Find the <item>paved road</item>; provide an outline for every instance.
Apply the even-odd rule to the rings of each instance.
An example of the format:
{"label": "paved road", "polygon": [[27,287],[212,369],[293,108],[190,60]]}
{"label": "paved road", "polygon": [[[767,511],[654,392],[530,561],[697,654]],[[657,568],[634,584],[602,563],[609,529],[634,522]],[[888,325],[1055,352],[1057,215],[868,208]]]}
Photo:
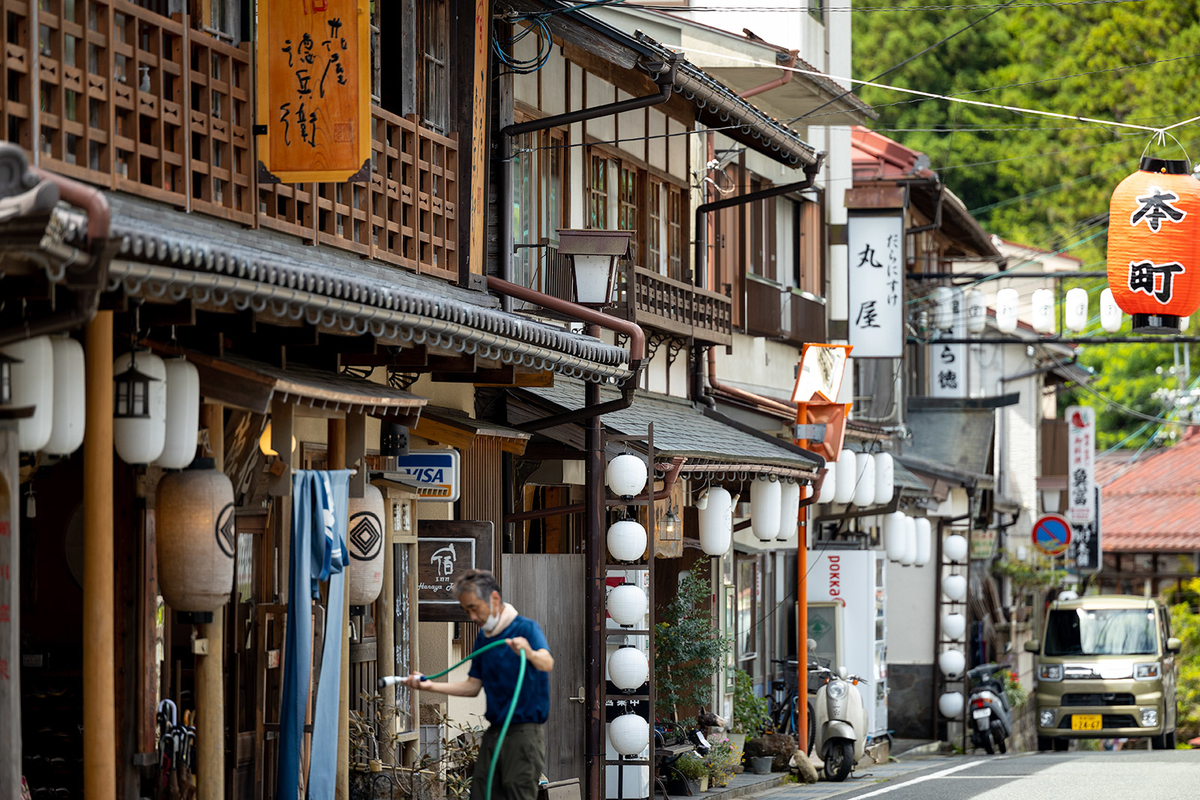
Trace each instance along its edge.
{"label": "paved road", "polygon": [[821,782],[813,786],[787,786],[769,794],[765,800],[799,800],[836,796],[838,800],[966,800],[1179,800],[1200,798],[1200,751],[1125,751],[1024,754],[1005,756],[932,758],[905,765],[890,764],[857,771],[860,776],[840,785]]}

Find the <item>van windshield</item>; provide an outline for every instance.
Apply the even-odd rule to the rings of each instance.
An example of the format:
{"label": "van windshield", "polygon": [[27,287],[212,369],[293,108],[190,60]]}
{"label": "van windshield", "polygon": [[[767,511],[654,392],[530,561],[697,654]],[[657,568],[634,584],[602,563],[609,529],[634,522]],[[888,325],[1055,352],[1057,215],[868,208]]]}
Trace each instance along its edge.
{"label": "van windshield", "polygon": [[1153,655],[1157,650],[1154,609],[1080,609],[1051,610],[1046,628],[1044,655],[1057,657],[1084,655]]}

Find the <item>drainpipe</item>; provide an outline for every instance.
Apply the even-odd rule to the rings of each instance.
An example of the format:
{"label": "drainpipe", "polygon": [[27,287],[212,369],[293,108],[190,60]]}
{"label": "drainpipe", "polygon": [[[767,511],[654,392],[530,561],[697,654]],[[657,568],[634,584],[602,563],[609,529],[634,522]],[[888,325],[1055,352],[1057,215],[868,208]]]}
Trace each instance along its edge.
{"label": "drainpipe", "polygon": [[[790,50],[781,65],[783,71],[780,77],[756,87],[740,92],[739,96],[745,99],[750,98],[782,86],[790,82],[793,75],[792,69],[798,57],[798,50]],[[779,56],[784,55],[780,52]]]}

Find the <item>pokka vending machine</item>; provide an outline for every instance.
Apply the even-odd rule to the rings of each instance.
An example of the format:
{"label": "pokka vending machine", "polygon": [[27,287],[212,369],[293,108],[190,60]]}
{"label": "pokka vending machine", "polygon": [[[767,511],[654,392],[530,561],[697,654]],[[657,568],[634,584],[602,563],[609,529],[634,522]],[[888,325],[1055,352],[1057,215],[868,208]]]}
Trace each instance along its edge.
{"label": "pokka vending machine", "polygon": [[810,550],[808,554],[807,598],[808,602],[808,638],[816,642],[816,648],[809,653],[809,659],[818,658],[829,661],[832,670],[844,665],[850,673],[866,678],[870,685],[859,687],[868,717],[868,732],[872,739],[883,738],[888,731],[887,692],[886,629],[884,611],[886,558],[874,550],[836,550],[827,548]]}

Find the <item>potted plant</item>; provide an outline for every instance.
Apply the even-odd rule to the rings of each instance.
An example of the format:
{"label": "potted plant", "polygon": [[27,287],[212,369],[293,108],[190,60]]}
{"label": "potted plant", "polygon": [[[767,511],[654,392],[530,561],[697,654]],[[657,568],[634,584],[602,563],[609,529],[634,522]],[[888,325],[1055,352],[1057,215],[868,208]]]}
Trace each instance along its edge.
{"label": "potted plant", "polygon": [[760,736],[771,724],[768,699],[755,695],[751,676],[745,670],[737,669],[734,676],[733,711],[729,737],[737,751],[739,761],[745,749],[746,739]]}
{"label": "potted plant", "polygon": [[731,741],[727,738],[711,741],[712,746],[709,753],[704,759],[708,772],[709,785],[715,787],[723,787],[727,786],[740,760],[741,752],[735,749]]}
{"label": "potted plant", "polygon": [[709,562],[705,559],[699,561],[683,576],[676,594],[663,611],[655,627],[655,665],[656,713],[663,719],[678,720],[678,710],[710,705],[712,690],[712,676],[720,671],[723,660],[732,643],[714,623],[711,601],[712,590],[708,576]]}
{"label": "potted plant", "polygon": [[708,767],[703,759],[694,753],[688,752],[683,754],[671,765],[674,772],[685,780],[688,795],[692,796],[708,790],[709,774]]}

